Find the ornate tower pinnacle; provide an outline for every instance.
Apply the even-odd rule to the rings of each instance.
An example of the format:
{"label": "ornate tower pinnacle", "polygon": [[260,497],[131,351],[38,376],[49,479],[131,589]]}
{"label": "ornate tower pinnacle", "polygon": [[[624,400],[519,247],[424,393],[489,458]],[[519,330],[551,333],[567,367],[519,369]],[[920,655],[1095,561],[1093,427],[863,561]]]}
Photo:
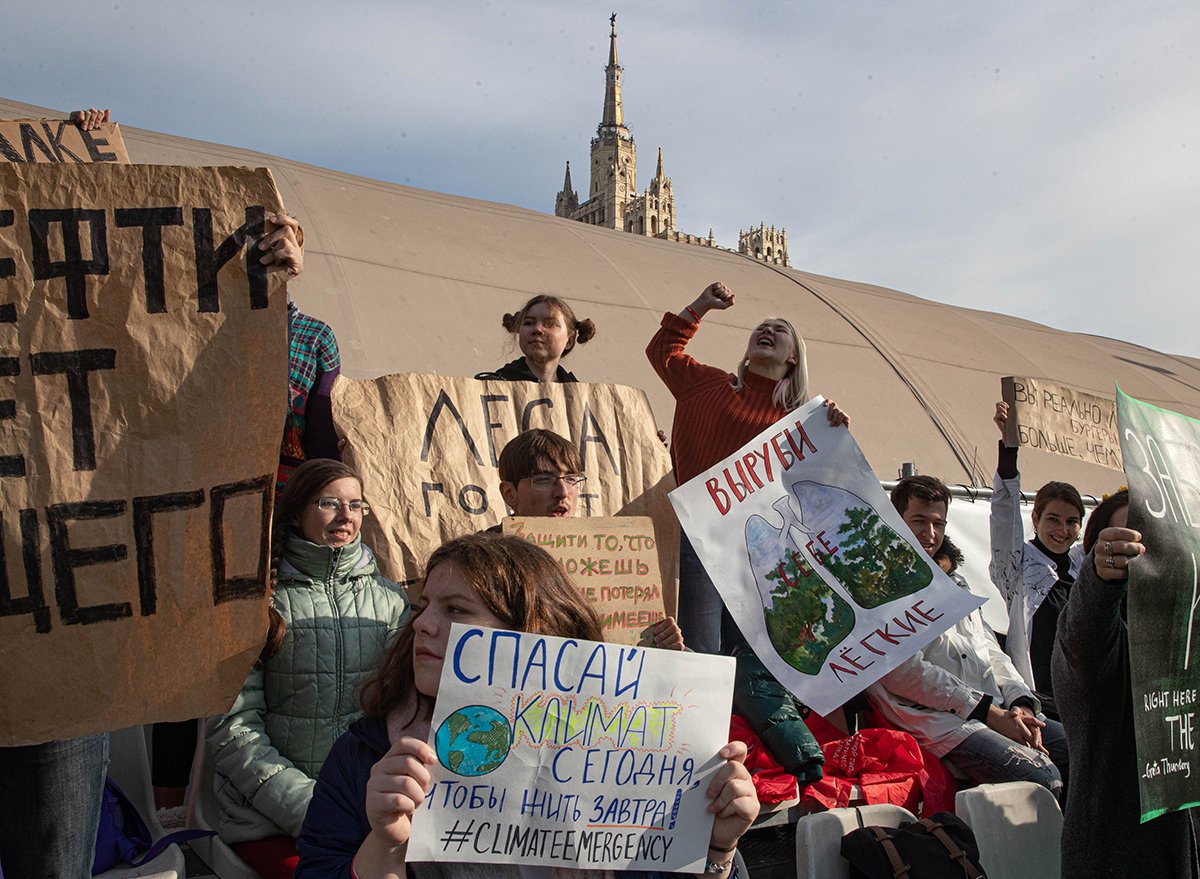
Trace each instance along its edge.
{"label": "ornate tower pinnacle", "polygon": [[617,54],[615,25],[616,15],[615,11],[610,18],[610,47],[608,63],[606,70],[606,84],[601,128],[609,127],[624,128],[621,98],[621,76],[622,68],[618,65]]}
{"label": "ornate tower pinnacle", "polygon": [[567,161],[563,188],[558,194],[556,198],[555,215],[562,217],[570,217],[572,213],[578,209],[579,204],[578,197],[572,186],[569,161]]}

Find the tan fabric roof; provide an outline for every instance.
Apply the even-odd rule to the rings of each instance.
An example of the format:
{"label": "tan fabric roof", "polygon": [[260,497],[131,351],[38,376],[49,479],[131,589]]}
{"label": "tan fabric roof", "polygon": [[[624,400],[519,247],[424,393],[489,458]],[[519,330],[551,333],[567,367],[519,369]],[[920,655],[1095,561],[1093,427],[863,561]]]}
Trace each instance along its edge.
{"label": "tan fabric roof", "polygon": [[[642,354],[664,311],[682,308],[711,280],[724,280],[739,297],[735,309],[707,317],[692,352],[702,361],[734,368],[751,328],[766,315],[788,316],[807,339],[811,389],[834,399],[853,416],[853,431],[880,478],[892,479],[903,461],[953,483],[989,483],[995,464],[995,430],[990,418],[1003,374],[1028,375],[1111,397],[1115,380],[1129,394],[1193,416],[1200,416],[1200,360],[1161,353],[1118,340],[1063,332],[1017,318],[934,303],[892,290],[766,265],[729,252],[664,242],[579,224],[529,210],[388,184],[231,147],[121,126],[132,161],[159,164],[265,165],[272,168],[287,207],[305,224],[306,272],[292,287],[300,308],[331,323],[342,348],[345,374],[357,378],[409,371],[469,375],[513,358],[499,318],[536,292],[553,292],[571,301],[578,315],[597,321],[597,337],[571,354],[565,364],[583,380],[626,384],[646,388],[661,425],[669,431],[673,403]],[[1114,471],[1038,451],[1025,451],[1021,461],[1028,488],[1051,478],[1073,481],[1084,493],[1098,494],[1123,481]],[[62,115],[36,107],[0,100],[0,117]]]}

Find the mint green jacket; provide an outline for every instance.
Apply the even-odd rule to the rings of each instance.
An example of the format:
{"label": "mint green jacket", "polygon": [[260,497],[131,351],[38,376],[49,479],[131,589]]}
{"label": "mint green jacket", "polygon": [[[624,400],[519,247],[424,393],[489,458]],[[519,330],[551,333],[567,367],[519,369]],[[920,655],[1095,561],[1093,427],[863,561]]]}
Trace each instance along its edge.
{"label": "mint green jacket", "polygon": [[385,649],[408,618],[409,606],[402,588],[380,576],[372,552],[357,539],[348,546],[336,549],[311,543],[293,533],[286,544],[275,592],[275,605],[288,627],[280,650],[274,657],[254,666],[228,714],[208,719],[206,738],[208,755],[215,763],[214,787],[221,814],[219,836],[229,844],[283,834],[298,836],[320,768],[333,744],[361,714],[357,690],[379,665]]}

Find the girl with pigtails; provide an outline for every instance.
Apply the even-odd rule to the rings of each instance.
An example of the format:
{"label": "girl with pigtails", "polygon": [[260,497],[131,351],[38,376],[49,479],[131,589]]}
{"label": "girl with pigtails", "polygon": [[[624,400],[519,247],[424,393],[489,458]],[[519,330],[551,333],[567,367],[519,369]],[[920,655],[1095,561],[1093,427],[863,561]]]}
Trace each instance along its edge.
{"label": "girl with pigtails", "polygon": [[570,305],[557,296],[541,294],[531,298],[516,313],[506,313],[502,319],[502,326],[506,332],[516,337],[522,356],[492,371],[479,373],[474,378],[481,380],[527,381],[538,382],[577,382],[576,377],[562,366],[560,361],[572,351],[577,344],[587,343],[595,334],[595,323],[589,319],[578,319]]}
{"label": "girl with pigtails", "polygon": [[377,667],[391,641],[408,618],[408,602],[402,589],[380,575],[372,551],[361,542],[360,527],[370,508],[363,498],[361,481],[351,468],[333,459],[312,459],[292,473],[275,508],[271,547],[272,593],[269,630],[265,646],[228,715],[207,721],[206,744],[215,766],[214,788],[220,807],[219,836],[264,879],[290,878],[297,862],[295,845],[320,768],[333,744],[361,713],[356,691]]}

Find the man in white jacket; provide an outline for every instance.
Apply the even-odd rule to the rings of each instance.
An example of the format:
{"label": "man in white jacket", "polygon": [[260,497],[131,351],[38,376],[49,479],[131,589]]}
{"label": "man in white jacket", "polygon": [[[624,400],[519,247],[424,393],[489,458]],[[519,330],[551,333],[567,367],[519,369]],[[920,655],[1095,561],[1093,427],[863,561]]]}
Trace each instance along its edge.
{"label": "man in white jacket", "polygon": [[[956,774],[978,783],[1032,781],[1062,795],[1067,766],[1066,740],[1060,723],[1039,719],[1040,705],[976,610],[867,690],[867,696],[878,713],[892,725],[913,735],[923,747],[943,759]],[[892,491],[891,500],[924,549],[964,589],[967,583],[955,572],[962,555],[944,535],[951,492],[937,479],[924,475],[903,479]]]}

